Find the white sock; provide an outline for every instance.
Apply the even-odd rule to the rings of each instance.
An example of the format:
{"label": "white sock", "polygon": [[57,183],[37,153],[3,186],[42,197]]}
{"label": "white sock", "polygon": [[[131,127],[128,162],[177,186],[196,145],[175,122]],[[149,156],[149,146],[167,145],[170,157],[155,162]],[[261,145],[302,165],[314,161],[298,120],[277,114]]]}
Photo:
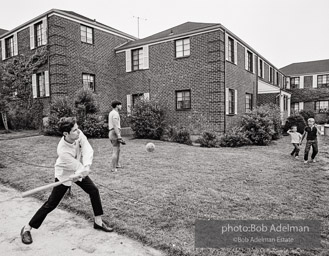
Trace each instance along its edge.
{"label": "white sock", "polygon": [[102,220],[101,216],[95,216],[95,222],[97,225],[102,226]]}
{"label": "white sock", "polygon": [[31,231],[32,227],[30,225],[26,225],[24,228],[24,232],[29,231]]}

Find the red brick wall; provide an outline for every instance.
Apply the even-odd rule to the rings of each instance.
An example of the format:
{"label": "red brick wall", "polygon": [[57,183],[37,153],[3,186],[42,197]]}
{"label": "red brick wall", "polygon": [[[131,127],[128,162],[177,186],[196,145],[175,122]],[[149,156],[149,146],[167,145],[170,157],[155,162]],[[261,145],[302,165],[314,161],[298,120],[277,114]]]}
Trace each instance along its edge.
{"label": "red brick wall", "polygon": [[226,130],[228,130],[234,126],[238,124],[241,119],[241,116],[245,114],[245,106],[246,102],[245,97],[247,93],[253,94],[253,103],[256,104],[256,78],[257,80],[256,74],[250,72],[245,69],[245,48],[238,43],[237,54],[237,65],[227,61],[225,71],[226,69],[225,84],[226,88],[234,89],[237,90],[237,115],[226,115]]}
{"label": "red brick wall", "polygon": [[[150,92],[150,98],[159,100],[168,110],[168,119],[173,124],[186,126],[198,119],[207,118],[209,127],[217,132],[224,132],[224,60],[225,56],[224,41],[224,32],[216,31],[190,37],[191,53],[189,57],[175,59],[175,45],[174,41],[165,42],[149,46],[149,69],[130,72],[125,72],[125,53],[121,52],[117,54],[118,71],[118,96],[120,100],[124,102],[124,112],[126,109],[126,95],[129,94]],[[191,110],[177,111],[175,103],[175,90],[191,89]]]}
{"label": "red brick wall", "polygon": [[48,24],[49,28],[50,70],[51,92],[53,97],[63,95],[67,95],[71,97],[75,96],[76,92],[82,88],[82,73],[89,73],[95,75],[95,95],[100,107],[100,112],[107,112],[111,110],[110,103],[117,98],[116,84],[117,70],[114,48],[119,45],[127,41],[127,40],[94,28],[94,44],[89,44],[81,42],[80,33],[80,23],[53,15],[49,19]]}

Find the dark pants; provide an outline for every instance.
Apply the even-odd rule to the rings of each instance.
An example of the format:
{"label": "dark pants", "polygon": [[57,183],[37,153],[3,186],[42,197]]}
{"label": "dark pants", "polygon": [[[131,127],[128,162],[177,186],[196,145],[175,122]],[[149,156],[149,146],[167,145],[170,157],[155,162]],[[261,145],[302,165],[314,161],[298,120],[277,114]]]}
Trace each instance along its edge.
{"label": "dark pants", "polygon": [[[48,199],[42,206],[35,214],[30,221],[29,224],[32,228],[38,229],[48,214],[56,208],[65,194],[69,187],[61,184],[53,189]],[[79,186],[87,193],[89,194],[93,210],[95,216],[99,216],[103,214],[102,206],[100,196],[98,189],[90,178],[87,176],[80,181],[74,182]],[[59,181],[56,178],[55,181]]]}
{"label": "dark pants", "polygon": [[293,155],[298,156],[299,155],[300,147],[299,149],[299,144],[297,143],[292,143],[292,144],[294,147],[294,149],[291,153],[292,156],[295,156]]}
{"label": "dark pants", "polygon": [[306,161],[308,160],[308,156],[311,146],[312,148],[312,153],[311,158],[314,159],[318,152],[318,145],[317,140],[307,140],[305,148],[304,156],[304,160]]}

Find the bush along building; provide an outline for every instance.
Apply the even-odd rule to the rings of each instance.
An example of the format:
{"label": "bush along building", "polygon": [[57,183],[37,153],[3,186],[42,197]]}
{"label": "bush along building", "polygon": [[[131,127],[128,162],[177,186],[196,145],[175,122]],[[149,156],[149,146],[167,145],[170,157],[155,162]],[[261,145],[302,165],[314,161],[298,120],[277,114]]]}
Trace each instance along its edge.
{"label": "bush along building", "polygon": [[314,61],[295,63],[291,64],[280,69],[284,73],[287,75],[287,87],[292,93],[291,107],[293,111],[298,112],[301,110],[310,111],[314,111],[316,114],[316,121],[319,123],[323,123],[328,122],[329,100],[329,59],[325,60]]}
{"label": "bush along building", "polygon": [[111,111],[110,102],[117,97],[116,86],[116,78],[117,70],[116,59],[114,48],[128,41],[134,40],[137,38],[100,23],[95,20],[90,19],[73,12],[53,9],[15,28],[0,35],[1,45],[1,62],[6,62],[20,55],[30,56],[43,47],[46,51],[48,60],[46,64],[39,68],[32,76],[31,90],[35,101],[42,101],[44,105],[44,115],[49,114],[49,103],[57,97],[67,96],[73,99],[75,95],[80,89],[85,88],[91,89],[95,94],[102,112]]}
{"label": "bush along building", "polygon": [[114,99],[120,99],[124,104],[123,111],[129,114],[136,101],[141,98],[157,100],[167,108],[168,119],[172,124],[203,128],[220,133],[225,132],[238,123],[242,115],[249,112],[258,105],[266,103],[274,103],[280,106],[283,120],[290,112],[290,94],[285,87],[285,78],[283,73],[240,38],[220,24],[188,22],[166,30],[143,39],[139,39],[73,12],[53,9],[31,20],[12,30],[0,35],[2,56],[1,61],[5,62],[19,55],[32,55],[37,49],[46,48],[49,60],[33,74],[31,88],[34,100],[44,102],[44,116],[49,113],[49,105],[56,97],[67,96],[73,99],[76,93],[83,88],[91,89],[95,93],[101,112],[107,113],[110,109],[110,102]]}
{"label": "bush along building", "polygon": [[118,97],[125,100],[128,113],[136,100],[141,97],[159,100],[163,104],[169,109],[169,118],[172,123],[187,126],[192,122],[202,122],[206,124],[208,129],[221,133],[226,131],[238,123],[242,115],[251,111],[258,104],[273,103],[280,106],[283,120],[289,115],[290,107],[290,94],[285,88],[285,77],[278,69],[237,36],[220,24],[187,22],[146,38],[130,42],[116,49],[118,61]]}

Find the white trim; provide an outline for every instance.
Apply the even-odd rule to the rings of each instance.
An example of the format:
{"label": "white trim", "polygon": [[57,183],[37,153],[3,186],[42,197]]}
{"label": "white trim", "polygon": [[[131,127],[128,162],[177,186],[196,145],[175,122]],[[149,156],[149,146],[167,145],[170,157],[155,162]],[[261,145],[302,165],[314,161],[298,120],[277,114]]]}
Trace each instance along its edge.
{"label": "white trim", "polygon": [[46,45],[48,40],[47,36],[48,24],[47,19],[47,15],[46,17],[42,19],[42,29],[43,27],[42,36],[42,45]]}
{"label": "white trim", "polygon": [[32,74],[32,92],[33,98],[37,98],[37,81],[36,74]]}
{"label": "white trim", "polygon": [[45,71],[44,73],[45,77],[45,96],[48,97],[50,96],[50,92],[49,81],[50,83],[49,78],[49,71]]}
{"label": "white trim", "polygon": [[225,31],[225,54],[226,56],[225,57],[226,61],[229,61],[228,57],[229,53],[228,55],[229,41],[228,35]]}
{"label": "white trim", "polygon": [[324,75],[329,74],[329,69],[328,67],[328,71],[319,72],[307,73],[298,74],[294,74],[284,75],[287,76],[292,77],[305,76],[320,75]]}
{"label": "white trim", "polygon": [[317,88],[317,75],[313,75],[312,82],[312,88]]}
{"label": "white trim", "polygon": [[133,95],[129,94],[127,96],[127,114],[130,115],[131,113],[132,98],[132,96]]}
{"label": "white trim", "polygon": [[260,94],[273,93],[278,93],[280,92],[280,88],[264,81],[260,80],[258,82],[258,92],[256,93]]}
{"label": "white trim", "polygon": [[30,43],[30,48],[31,50],[35,48],[35,41],[34,24],[31,24],[29,27]]}
{"label": "white trim", "polygon": [[234,43],[234,64],[238,65],[237,64],[237,60],[238,58],[237,54],[238,56],[237,51],[238,44],[237,39],[236,41],[233,37]]}
{"label": "white trim", "polygon": [[300,76],[299,79],[299,87],[300,89],[304,89],[304,76]]}
{"label": "white trim", "polygon": [[[195,33],[189,34],[189,33],[178,35],[180,36],[169,38],[171,39],[165,39],[154,42],[149,42],[145,44],[144,45],[146,45],[147,44],[149,46],[158,44],[167,42],[174,41],[188,37],[190,37],[202,34],[213,32],[219,30],[223,31],[222,29],[218,28],[215,29],[206,31]],[[117,50],[116,53],[120,53],[125,51],[128,49],[134,50],[135,49],[141,48],[143,45],[144,44],[139,44],[141,45],[137,45],[120,50]]]}
{"label": "white trim", "polygon": [[290,116],[291,110],[291,96],[288,96],[287,105],[287,115]]}
{"label": "white trim", "polygon": [[6,58],[5,42],[5,39],[1,39],[1,43],[2,55],[2,60],[5,60]]}
{"label": "white trim", "polygon": [[131,50],[129,49],[127,50],[125,50],[126,67],[126,72],[131,72],[132,70]]}
{"label": "white trim", "polygon": [[13,38],[14,45],[13,54],[14,56],[18,55],[18,42],[17,33],[14,33]]}
{"label": "white trim", "polygon": [[149,47],[150,46],[147,45],[143,46],[143,69],[149,69]]}

